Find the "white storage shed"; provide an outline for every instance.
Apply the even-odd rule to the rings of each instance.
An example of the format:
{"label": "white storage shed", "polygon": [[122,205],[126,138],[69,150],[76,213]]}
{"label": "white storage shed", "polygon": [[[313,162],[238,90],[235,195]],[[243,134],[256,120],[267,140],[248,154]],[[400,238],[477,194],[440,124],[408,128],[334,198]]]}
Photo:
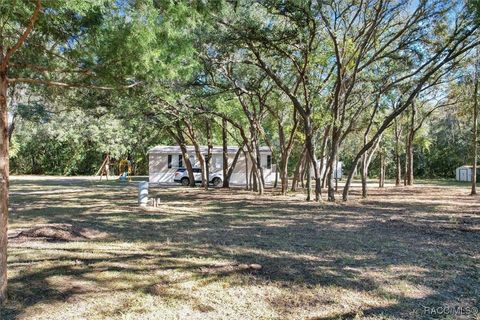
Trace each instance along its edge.
{"label": "white storage shed", "polygon": [[[472,181],[473,171],[473,166],[469,165],[463,165],[465,166],[458,167],[456,170],[456,180],[459,181]],[[480,169],[477,165],[477,176],[480,177]]]}

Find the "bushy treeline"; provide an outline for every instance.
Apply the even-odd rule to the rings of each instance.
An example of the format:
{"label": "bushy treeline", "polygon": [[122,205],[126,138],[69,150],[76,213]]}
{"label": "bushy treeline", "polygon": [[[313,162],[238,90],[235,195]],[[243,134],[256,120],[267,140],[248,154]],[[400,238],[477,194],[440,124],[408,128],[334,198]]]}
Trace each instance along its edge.
{"label": "bushy treeline", "polygon": [[[11,151],[10,155],[11,171],[16,174],[78,175],[93,175],[98,171],[107,154],[111,157],[111,174],[119,174],[116,164],[123,159],[129,159],[135,164],[136,174],[147,174],[148,162],[146,158],[146,151],[148,147],[148,139],[145,146],[137,143],[143,139],[142,131],[134,127],[129,123],[110,114],[95,115],[84,111],[80,108],[72,108],[67,112],[48,111],[40,105],[33,114],[31,106],[20,106],[15,115],[14,123],[15,127],[11,141]],[[30,112],[25,112],[25,108],[29,108]]]}

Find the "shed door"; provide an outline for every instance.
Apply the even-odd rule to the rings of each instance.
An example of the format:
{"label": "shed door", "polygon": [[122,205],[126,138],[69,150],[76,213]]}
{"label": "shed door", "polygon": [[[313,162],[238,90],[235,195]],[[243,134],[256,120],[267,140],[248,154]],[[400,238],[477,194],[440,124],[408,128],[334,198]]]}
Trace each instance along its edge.
{"label": "shed door", "polygon": [[460,181],[467,181],[467,170],[465,169],[460,169]]}

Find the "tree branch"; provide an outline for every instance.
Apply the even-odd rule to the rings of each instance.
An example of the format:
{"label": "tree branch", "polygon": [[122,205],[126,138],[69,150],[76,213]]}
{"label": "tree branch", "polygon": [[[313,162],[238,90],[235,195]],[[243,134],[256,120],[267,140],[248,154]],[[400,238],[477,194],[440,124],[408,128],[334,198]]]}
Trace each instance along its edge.
{"label": "tree branch", "polygon": [[53,81],[25,78],[13,78],[8,80],[10,84],[11,83],[20,83],[37,84],[50,86],[61,87],[69,89],[84,88],[90,89],[107,90],[114,90],[129,89],[137,86],[141,84],[141,82],[136,82],[129,85],[117,86],[102,86],[77,83],[79,84]]}
{"label": "tree branch", "polygon": [[24,31],[23,33],[13,47],[7,49],[3,63],[8,65],[8,62],[12,55],[21,47],[28,37],[32,31],[33,29],[39,14],[42,7],[42,0],[37,0],[36,6],[30,18],[29,23],[27,27]]}

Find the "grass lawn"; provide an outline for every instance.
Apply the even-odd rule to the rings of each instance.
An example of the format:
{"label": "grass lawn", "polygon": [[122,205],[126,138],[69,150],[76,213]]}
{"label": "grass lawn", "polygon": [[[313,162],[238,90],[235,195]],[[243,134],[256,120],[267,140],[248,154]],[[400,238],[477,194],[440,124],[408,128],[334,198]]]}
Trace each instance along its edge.
{"label": "grass lawn", "polygon": [[[199,189],[170,188],[158,189],[162,202],[159,208],[140,209],[136,203],[136,183],[99,182],[83,178],[55,178],[13,177],[11,184],[11,205],[9,239],[9,300],[0,312],[0,319],[306,319],[314,320],[341,319],[454,319],[461,318],[455,311],[463,313],[465,319],[480,319],[474,308],[480,308],[480,198],[468,196],[468,186],[422,184],[415,187],[371,189],[369,200],[358,200],[358,187],[353,191],[354,199],[347,203],[306,203],[302,194],[258,196],[241,190],[213,190],[207,193]],[[40,226],[50,227],[68,223],[81,232],[78,237],[63,241],[20,235],[21,231]],[[449,315],[431,314],[434,307],[442,307]]]}

